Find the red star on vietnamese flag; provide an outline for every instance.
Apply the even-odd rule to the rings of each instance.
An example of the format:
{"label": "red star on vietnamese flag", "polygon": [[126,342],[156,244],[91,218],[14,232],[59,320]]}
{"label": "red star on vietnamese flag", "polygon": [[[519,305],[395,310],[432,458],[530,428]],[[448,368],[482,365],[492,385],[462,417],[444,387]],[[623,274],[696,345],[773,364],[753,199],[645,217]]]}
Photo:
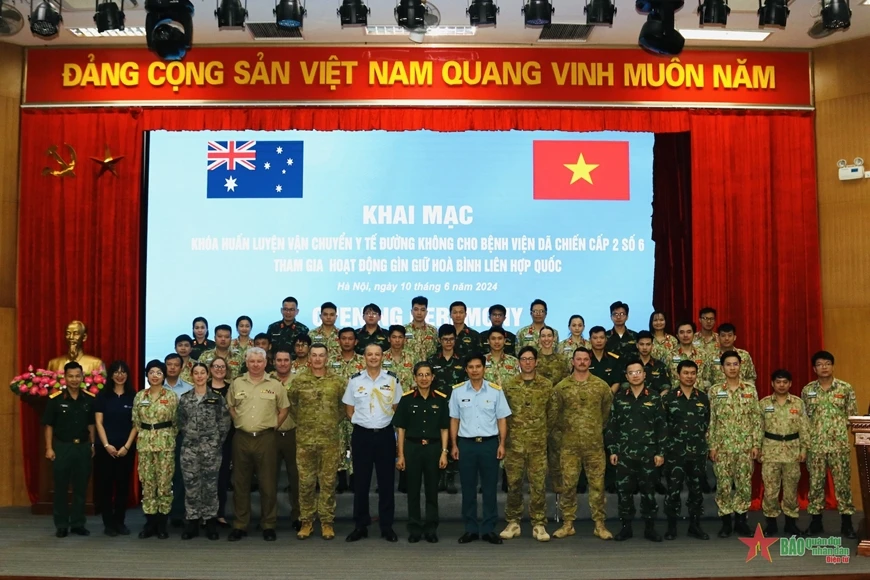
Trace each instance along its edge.
{"label": "red star on vietnamese flag", "polygon": [[749,538],[739,538],[740,541],[748,546],[748,552],[746,562],[748,562],[754,558],[760,553],[763,557],[772,563],[772,558],[769,550],[770,546],[778,542],[777,538],[765,538],[760,524],[758,524],[754,535]]}

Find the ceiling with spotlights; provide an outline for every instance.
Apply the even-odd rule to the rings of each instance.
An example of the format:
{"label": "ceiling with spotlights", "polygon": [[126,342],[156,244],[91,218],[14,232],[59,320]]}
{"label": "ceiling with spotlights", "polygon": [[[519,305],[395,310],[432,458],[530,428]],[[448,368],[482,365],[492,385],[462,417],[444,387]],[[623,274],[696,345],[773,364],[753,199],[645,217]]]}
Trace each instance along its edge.
{"label": "ceiling with spotlights", "polygon": [[[411,44],[405,32],[394,33],[395,23],[393,12],[397,0],[366,0],[372,12],[369,18],[370,32],[360,28],[341,29],[337,12],[341,0],[309,0],[301,38],[295,39],[284,38],[267,40],[253,38],[250,25],[246,30],[218,30],[214,14],[216,6],[215,0],[192,0],[195,7],[193,53],[197,45],[251,45],[304,43],[327,44]],[[786,30],[766,29],[770,34],[762,41],[737,40],[743,35],[732,35],[722,40],[687,40],[685,48],[730,47],[775,49],[794,48],[805,49],[870,35],[870,7],[859,0],[852,0],[852,26],[848,31],[835,33],[823,39],[812,39],[806,32],[818,19],[819,5],[818,1],[794,0],[790,6],[791,12]],[[425,36],[425,44],[538,45],[541,29],[525,28],[521,11],[523,0],[499,0],[498,27],[470,29],[466,12],[467,0],[429,0],[440,9],[443,34]],[[112,37],[89,37],[87,28],[93,29],[94,0],[63,0],[64,27],[56,40],[45,41],[32,36],[27,25],[17,34],[0,40],[24,46],[100,46],[145,45],[145,39],[123,35]],[[617,11],[612,28],[596,27],[584,42],[558,41],[566,46],[636,46],[639,31],[646,17],[635,12],[633,1],[615,0]],[[758,32],[758,0],[731,0],[727,32]],[[555,9],[553,23],[585,24],[584,0],[551,0]],[[248,0],[248,23],[274,23],[273,0]],[[130,0],[125,0],[126,24],[131,33],[142,33],[145,22],[144,0],[132,7]],[[676,17],[676,29],[698,29],[697,5],[689,0]],[[5,0],[4,4],[12,4],[26,17],[30,10],[30,3],[19,0]],[[74,34],[71,29],[83,29]]]}

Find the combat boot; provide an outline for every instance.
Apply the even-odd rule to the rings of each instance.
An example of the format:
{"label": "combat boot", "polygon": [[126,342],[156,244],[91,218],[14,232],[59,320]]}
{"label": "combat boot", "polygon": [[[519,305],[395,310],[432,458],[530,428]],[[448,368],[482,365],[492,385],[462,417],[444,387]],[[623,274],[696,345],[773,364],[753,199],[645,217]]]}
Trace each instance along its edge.
{"label": "combat boot", "polygon": [[645,524],[644,537],[649,540],[653,542],[662,542],[662,536],[656,531],[655,526],[655,522],[653,518],[645,518]]}
{"label": "combat boot", "polygon": [[723,538],[727,538],[731,536],[733,531],[732,524],[732,516],[729,514],[720,517],[722,523],[722,527],[718,533],[718,537]]}
{"label": "combat boot", "polygon": [[169,539],[168,524],[168,515],[164,514],[156,514],[157,522],[157,535],[158,539]]}
{"label": "combat boot", "polygon": [[156,534],[156,523],[155,516],[150,514],[145,514],[146,522],[142,530],[138,535],[139,539],[146,539],[152,537]]}
{"label": "combat boot", "polygon": [[297,539],[302,540],[306,539],[312,535],[313,531],[313,523],[310,521],[302,521],[299,531],[297,533]]}
{"label": "combat boot", "polygon": [[633,537],[632,523],[630,519],[621,519],[622,527],[619,532],[615,535],[613,539],[618,542],[627,540]]}
{"label": "combat boot", "polygon": [[321,533],[322,539],[327,540],[331,540],[335,538],[335,534],[332,522],[328,523],[321,522]]}
{"label": "combat boot", "polygon": [[183,541],[184,540],[189,540],[199,535],[199,522],[196,520],[185,520],[184,529],[181,537]]}
{"label": "combat boot", "polygon": [[849,539],[855,539],[857,536],[852,523],[851,519],[851,515],[847,514],[841,514],[841,535]]}
{"label": "combat boot", "polygon": [[220,536],[219,537],[217,518],[211,518],[206,521],[206,536],[210,541],[219,540]]}
{"label": "combat boot", "polygon": [[551,539],[549,534],[547,533],[546,528],[542,525],[534,525],[532,534],[534,539],[541,542],[547,542]]}
{"label": "combat boot", "polygon": [[613,539],[613,535],[606,527],[603,521],[595,521],[595,525],[593,533],[597,537],[603,540],[609,540]]}
{"label": "combat boot", "polygon": [[446,489],[447,493],[452,495],[458,493],[455,483],[455,473],[449,472],[446,477]]}
{"label": "combat boot", "polygon": [[818,535],[824,533],[823,525],[822,520],[822,514],[813,514],[811,523],[805,533],[807,535]]}
{"label": "combat boot", "polygon": [[555,531],[552,537],[560,539],[575,535],[576,532],[574,528],[573,523],[564,522],[561,528]]}
{"label": "combat boot", "polygon": [[500,538],[505,539],[510,539],[518,537],[521,535],[521,529],[519,524],[514,521],[510,521],[507,525],[505,529],[499,534]]}
{"label": "combat boot", "polygon": [[749,537],[753,535],[753,533],[750,528],[747,521],[748,515],[747,513],[734,513],[734,531],[739,535],[745,537]]}
{"label": "combat boot", "polygon": [[784,531],[784,535],[788,537],[793,536],[801,536],[802,534],[797,525],[797,519],[786,516],[785,519]]}
{"label": "combat boot", "polygon": [[676,539],[677,535],[677,517],[668,516],[667,521],[667,529],[663,539],[670,540]]}
{"label": "combat boot", "polygon": [[690,522],[688,530],[687,535],[703,540],[709,540],[709,535],[702,530],[700,526],[700,515],[694,515],[690,517]]}
{"label": "combat boot", "polygon": [[776,517],[766,517],[766,525],[764,529],[764,534],[766,537],[770,537],[778,535],[778,526]]}

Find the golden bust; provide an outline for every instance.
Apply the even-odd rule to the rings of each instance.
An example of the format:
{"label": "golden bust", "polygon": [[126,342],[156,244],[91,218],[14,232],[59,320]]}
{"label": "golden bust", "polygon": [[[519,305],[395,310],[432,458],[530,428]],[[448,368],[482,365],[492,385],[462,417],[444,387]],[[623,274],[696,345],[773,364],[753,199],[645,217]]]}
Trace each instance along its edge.
{"label": "golden bust", "polygon": [[90,374],[95,370],[99,370],[105,373],[105,367],[102,360],[94,356],[88,355],[83,352],[83,344],[87,338],[87,330],[85,324],[77,319],[68,324],[65,331],[65,340],[68,344],[68,352],[64,355],[51,359],[48,364],[48,370],[55,372],[63,372],[64,366],[69,362],[76,361],[82,366],[85,374]]}

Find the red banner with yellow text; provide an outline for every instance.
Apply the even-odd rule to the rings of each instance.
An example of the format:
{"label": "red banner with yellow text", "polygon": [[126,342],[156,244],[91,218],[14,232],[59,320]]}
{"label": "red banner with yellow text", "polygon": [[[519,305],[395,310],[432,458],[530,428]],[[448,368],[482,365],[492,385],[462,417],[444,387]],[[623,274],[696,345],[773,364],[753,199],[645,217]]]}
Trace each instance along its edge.
{"label": "red banner with yellow text", "polygon": [[296,47],[197,47],[181,62],[163,62],[146,49],[28,49],[25,100],[27,106],[66,105],[257,103],[269,104],[488,105],[563,105],[812,108],[809,52],[687,51],[671,59],[656,58],[638,49],[510,48],[340,47],[300,46]]}

